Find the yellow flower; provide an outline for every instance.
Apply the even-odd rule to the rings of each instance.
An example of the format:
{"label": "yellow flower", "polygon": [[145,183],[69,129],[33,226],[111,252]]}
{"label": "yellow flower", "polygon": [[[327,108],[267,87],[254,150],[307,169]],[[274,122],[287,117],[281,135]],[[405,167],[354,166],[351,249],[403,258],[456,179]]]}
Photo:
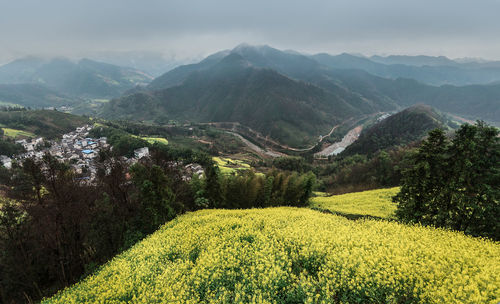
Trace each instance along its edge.
{"label": "yellow flower", "polygon": [[500,302],[500,243],[477,239],[446,230],[404,225],[392,222],[369,220],[355,221],[306,209],[281,207],[249,210],[204,210],[184,215],[167,224],[158,231],[108,263],[96,274],[48,299],[43,303],[276,303],[286,301],[308,303],[356,302],[407,303],[496,303]]}

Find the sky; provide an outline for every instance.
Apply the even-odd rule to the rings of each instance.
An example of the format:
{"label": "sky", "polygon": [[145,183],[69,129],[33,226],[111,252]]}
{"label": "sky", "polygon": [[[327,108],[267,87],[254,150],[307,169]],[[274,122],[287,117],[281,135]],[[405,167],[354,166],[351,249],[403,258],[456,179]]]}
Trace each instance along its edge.
{"label": "sky", "polygon": [[159,53],[172,60],[185,60],[202,57],[220,50],[232,48],[241,43],[260,45],[266,44],[279,49],[290,49],[307,53],[325,52],[335,54],[344,52],[368,55],[408,54],[443,55],[452,58],[470,57],[500,60],[500,0],[309,0],[305,1],[285,0],[178,0],[0,0],[0,64],[26,55],[84,57],[101,52],[116,52],[145,51]]}

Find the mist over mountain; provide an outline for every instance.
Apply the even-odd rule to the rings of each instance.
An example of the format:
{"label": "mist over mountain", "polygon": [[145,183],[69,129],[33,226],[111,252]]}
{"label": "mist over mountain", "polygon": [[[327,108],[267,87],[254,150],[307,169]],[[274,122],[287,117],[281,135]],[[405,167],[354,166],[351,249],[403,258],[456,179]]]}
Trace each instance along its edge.
{"label": "mist over mountain", "polygon": [[320,63],[328,67],[335,69],[359,69],[380,77],[395,79],[400,78],[406,78],[413,79],[426,84],[437,86],[447,84],[456,85],[487,84],[495,82],[500,80],[500,67],[497,62],[471,63],[459,63],[442,56],[438,57],[422,56],[393,56],[383,57],[375,56],[368,58],[351,55],[349,54],[331,55],[322,53],[310,56]]}
{"label": "mist over mountain", "polygon": [[388,65],[397,64],[422,67],[423,66],[458,66],[461,64],[444,56],[429,56],[421,55],[417,56],[399,55],[379,56],[375,55],[368,58],[372,61]]}
{"label": "mist over mountain", "polygon": [[76,98],[68,96],[39,84],[0,84],[0,105],[11,106],[19,106],[35,108],[56,107],[72,105],[81,101]]}
{"label": "mist over mountain", "polygon": [[152,76],[157,77],[174,68],[181,65],[187,64],[190,60],[186,59],[179,59],[172,56],[166,56],[159,52],[147,51],[124,51],[120,52],[116,51],[108,51],[106,52],[98,52],[90,54],[87,57],[93,60],[123,67],[127,67],[143,71]]}
{"label": "mist over mountain", "polygon": [[49,88],[71,96],[95,98],[105,98],[116,97],[137,85],[144,85],[148,83],[152,80],[151,76],[138,70],[131,68],[126,68],[87,59],[80,59],[77,63],[65,58],[44,59],[33,57],[16,60],[0,67],[0,84],[23,84],[27,83],[43,85]]}

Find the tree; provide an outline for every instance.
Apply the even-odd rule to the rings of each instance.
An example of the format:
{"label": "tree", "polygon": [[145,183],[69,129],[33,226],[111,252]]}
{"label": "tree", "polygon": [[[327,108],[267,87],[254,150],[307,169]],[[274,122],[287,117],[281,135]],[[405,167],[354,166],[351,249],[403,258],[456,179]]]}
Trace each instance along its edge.
{"label": "tree", "polygon": [[168,179],[161,167],[157,166],[158,165],[146,166],[138,163],[131,167],[130,171],[134,185],[138,188],[138,198],[142,203],[145,217],[142,220],[143,225],[151,228],[148,232],[152,232],[167,221],[172,219],[175,215],[173,204],[175,200],[175,196],[170,188]]}
{"label": "tree", "polygon": [[[440,197],[443,193],[447,173],[446,155],[449,143],[442,129],[435,129],[429,133],[428,138],[422,142],[422,144],[417,153],[412,157],[413,165],[409,169],[405,171],[400,192],[395,199],[399,204],[396,214],[399,218],[409,222],[418,222],[430,224],[435,222]],[[441,211],[446,211],[441,208]]]}
{"label": "tree", "polygon": [[399,204],[396,214],[402,221],[434,225],[463,231],[468,234],[485,236],[500,240],[500,227],[498,221],[500,214],[500,151],[499,133],[498,129],[488,126],[481,121],[474,125],[465,124],[458,131],[450,144],[442,130],[431,131],[411,160],[413,165],[403,173],[403,179],[400,193],[393,200]]}
{"label": "tree", "polygon": [[483,122],[479,122],[475,125],[465,125],[458,130],[450,148],[450,156],[451,172],[449,181],[452,192],[450,195],[452,207],[449,226],[457,230],[461,230],[474,235],[482,235],[500,238],[500,227],[498,221],[500,214],[500,149],[499,130],[488,126]]}
{"label": "tree", "polygon": [[223,202],[222,192],[219,169],[215,163],[211,162],[205,167],[205,187],[204,192],[209,203],[209,207],[214,208],[222,207],[221,206]]}

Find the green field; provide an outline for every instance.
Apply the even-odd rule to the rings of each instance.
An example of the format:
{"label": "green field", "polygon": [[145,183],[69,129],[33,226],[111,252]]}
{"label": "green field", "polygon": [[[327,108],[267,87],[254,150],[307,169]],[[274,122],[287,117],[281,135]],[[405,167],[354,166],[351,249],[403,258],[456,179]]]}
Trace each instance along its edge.
{"label": "green field", "polygon": [[98,272],[72,287],[67,289],[43,303],[440,303],[497,303],[500,299],[500,244],[444,230],[375,220],[352,220],[303,208],[275,208],[244,210],[203,210],[178,217],[150,236],[102,267]]}
{"label": "green field", "polygon": [[32,133],[27,131],[20,130],[9,128],[2,128],[5,136],[13,138],[30,138],[35,137],[35,134]]}
{"label": "green field", "polygon": [[392,197],[396,195],[399,191],[399,187],[395,187],[393,188],[372,190],[331,196],[315,197],[311,199],[311,207],[327,210],[344,214],[367,215],[386,218],[393,218],[397,205],[392,202]]}
{"label": "green field", "polygon": [[220,157],[213,157],[212,159],[214,160],[223,174],[229,174],[236,173],[241,170],[246,170],[250,169],[250,165],[246,162],[242,160]]}

